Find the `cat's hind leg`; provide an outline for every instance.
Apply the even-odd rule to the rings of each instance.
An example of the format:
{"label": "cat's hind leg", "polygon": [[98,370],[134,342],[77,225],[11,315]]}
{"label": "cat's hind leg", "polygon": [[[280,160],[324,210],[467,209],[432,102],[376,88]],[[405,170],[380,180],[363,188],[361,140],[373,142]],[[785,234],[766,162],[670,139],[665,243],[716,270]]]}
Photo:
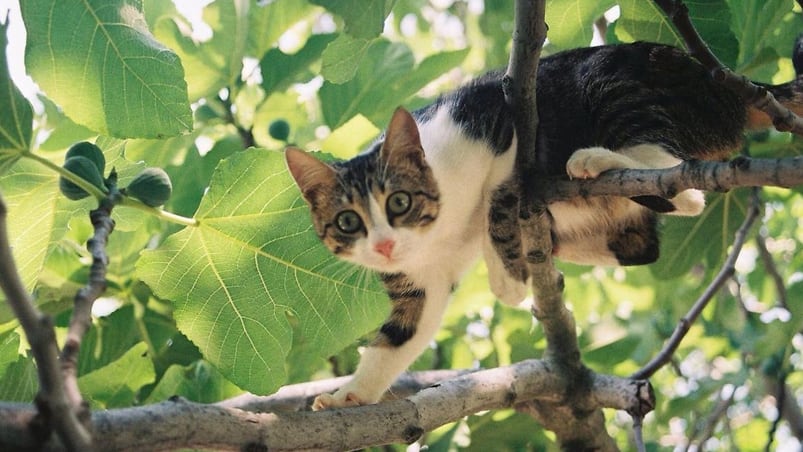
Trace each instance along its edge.
{"label": "cat's hind leg", "polygon": [[[656,144],[641,144],[614,151],[601,147],[595,147],[580,149],[574,152],[566,163],[567,174],[572,178],[595,178],[605,171],[613,169],[657,169],[673,167],[683,162],[668,152],[663,146]],[[669,204],[661,202],[662,198],[651,196],[631,198],[635,201],[661,213],[683,216],[695,216],[700,214],[705,206],[705,199],[703,193],[695,189],[690,189],[681,192],[669,200]]]}

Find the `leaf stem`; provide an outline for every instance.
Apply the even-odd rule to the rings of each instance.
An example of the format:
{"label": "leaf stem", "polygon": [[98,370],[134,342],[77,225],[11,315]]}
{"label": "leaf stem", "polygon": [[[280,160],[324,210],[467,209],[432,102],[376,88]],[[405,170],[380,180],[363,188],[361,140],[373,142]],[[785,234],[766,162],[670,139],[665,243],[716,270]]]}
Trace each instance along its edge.
{"label": "leaf stem", "polygon": [[128,196],[124,196],[120,205],[138,209],[149,213],[161,219],[185,226],[191,226],[195,227],[201,225],[198,219],[186,217],[155,207],[149,206],[136,199],[132,198]]}
{"label": "leaf stem", "polygon": [[62,177],[68,180],[99,200],[103,199],[107,195],[104,191],[79,176],[47,159],[29,151],[24,151],[22,156],[32,159],[57,172]]}
{"label": "leaf stem", "polygon": [[[61,176],[78,186],[100,201],[107,196],[105,192],[82,178],[47,159],[29,151],[24,151],[21,156],[29,158],[51,169],[56,172]],[[166,211],[160,208],[151,207],[135,199],[125,196],[119,204],[125,206],[135,208],[144,211],[161,219],[185,226],[198,226],[200,222],[196,219],[186,217]]]}

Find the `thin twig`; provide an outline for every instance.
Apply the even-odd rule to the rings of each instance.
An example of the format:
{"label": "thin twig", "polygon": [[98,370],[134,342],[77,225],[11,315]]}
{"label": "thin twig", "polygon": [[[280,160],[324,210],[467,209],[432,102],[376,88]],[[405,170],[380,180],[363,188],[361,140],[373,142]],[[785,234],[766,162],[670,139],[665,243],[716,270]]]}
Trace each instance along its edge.
{"label": "thin twig", "polygon": [[634,441],[638,452],[646,452],[646,448],[644,443],[643,434],[643,416],[633,416],[633,423]]}
{"label": "thin twig", "polygon": [[784,106],[766,89],[753,83],[745,77],[734,73],[720,62],[701,37],[690,20],[688,9],[682,0],[654,0],[672,22],[684,40],[689,51],[712,75],[716,79],[744,98],[748,104],[766,113],[771,119],[777,130],[782,131],[788,131],[803,136],[803,120],[790,110]]}
{"label": "thin twig", "polygon": [[669,362],[683,339],[696,320],[714,296],[735,272],[735,263],[754,223],[760,217],[760,201],[757,193],[759,189],[755,188],[744,221],[736,232],[731,251],[719,272],[700,297],[695,302],[689,311],[679,322],[672,335],[659,353],[647,364],[631,376],[631,378],[642,379],[648,379],[659,369]]}
{"label": "thin twig", "polygon": [[[52,319],[37,309],[20,278],[11,252],[6,221],[8,209],[0,197],[0,286],[20,323],[28,340],[36,363],[40,388],[36,400],[40,421],[34,425],[53,426],[67,450],[82,451],[91,450],[92,437],[79,419],[76,408],[71,402],[65,390],[59,364],[58,351]],[[41,441],[45,442],[50,432],[46,430],[40,434]]]}
{"label": "thin twig", "polygon": [[94,229],[94,233],[87,243],[87,248],[92,258],[87,284],[79,290],[75,296],[73,310],[65,342],[60,357],[61,367],[67,394],[74,407],[82,407],[81,416],[87,420],[89,415],[88,408],[79,391],[77,380],[78,357],[82,339],[91,325],[91,309],[94,301],[104,293],[107,287],[106,278],[106,272],[109,261],[106,250],[108,239],[115,226],[115,222],[111,217],[111,213],[114,207],[122,198],[116,186],[112,185],[109,195],[101,200],[99,207],[90,212],[90,219]]}
{"label": "thin twig", "polygon": [[764,265],[765,270],[772,280],[776,289],[777,301],[777,305],[778,305],[788,310],[786,288],[782,277],[772,256],[767,247],[764,232],[759,231],[755,239],[758,251]]}
{"label": "thin twig", "polygon": [[732,405],[735,392],[733,389],[727,397],[720,396],[714,408],[707,417],[705,424],[700,428],[695,430],[694,434],[689,439],[689,443],[686,449],[688,450],[695,439],[696,433],[700,433],[700,439],[698,443],[700,447],[698,449],[702,447],[706,441],[712,437],[716,427],[719,422],[727,413],[728,408]]}
{"label": "thin twig", "polygon": [[768,452],[770,451],[774,442],[775,435],[780,424],[781,420],[783,420],[785,416],[786,404],[787,398],[786,393],[787,387],[786,385],[787,371],[780,371],[777,378],[779,383],[776,392],[774,396],[776,400],[777,414],[771,425],[770,429],[768,433],[767,443],[764,450]]}
{"label": "thin twig", "polygon": [[797,400],[794,391],[786,384],[783,390],[779,389],[780,382],[776,375],[768,375],[764,374],[764,382],[767,389],[767,393],[774,394],[784,394],[783,409],[781,415],[786,422],[791,432],[799,441],[803,441],[803,413]]}

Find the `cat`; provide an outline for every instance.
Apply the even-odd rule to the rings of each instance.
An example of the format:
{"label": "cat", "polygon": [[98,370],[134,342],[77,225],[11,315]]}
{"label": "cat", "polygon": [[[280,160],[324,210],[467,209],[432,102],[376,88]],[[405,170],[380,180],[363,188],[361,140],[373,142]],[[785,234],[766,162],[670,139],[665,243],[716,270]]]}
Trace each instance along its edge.
{"label": "cat", "polygon": [[[288,147],[285,152],[288,169],[309,206],[315,231],[323,242],[338,257],[378,272],[392,302],[391,314],[363,354],[353,378],[333,394],[322,394],[313,402],[313,410],[374,403],[425,348],[435,334],[454,287],[481,253],[486,261],[491,289],[501,301],[515,306],[524,299],[528,287],[517,233],[507,226],[516,215],[518,199],[512,187],[516,149],[512,115],[504,99],[501,72],[492,72],[436,99],[433,103],[411,114],[400,107],[394,113],[383,136],[362,153],[347,161],[328,164],[297,148]],[[649,42],[571,50],[540,59],[537,81],[539,123],[535,150],[539,167],[548,174],[591,179],[608,169],[635,168],[667,168],[691,159],[724,159],[740,147],[748,118],[744,100],[714,81],[705,69],[681,50]],[[677,215],[698,215],[706,205],[699,190],[685,190],[669,200],[653,197],[607,197],[585,198],[549,203],[555,257],[569,262],[598,265],[639,265],[656,261],[659,249],[656,212]],[[788,86],[775,91],[792,93]]]}

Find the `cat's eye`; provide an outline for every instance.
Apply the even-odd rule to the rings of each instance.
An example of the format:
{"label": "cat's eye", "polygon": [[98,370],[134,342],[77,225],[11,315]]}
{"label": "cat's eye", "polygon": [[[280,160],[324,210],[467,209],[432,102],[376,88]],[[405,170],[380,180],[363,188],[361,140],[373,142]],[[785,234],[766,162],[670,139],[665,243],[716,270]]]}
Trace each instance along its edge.
{"label": "cat's eye", "polygon": [[344,233],[351,234],[358,232],[362,227],[362,221],[359,215],[354,210],[347,210],[340,213],[336,216],[335,221],[337,228]]}
{"label": "cat's eye", "polygon": [[386,207],[389,213],[393,215],[401,215],[405,213],[410,209],[411,205],[411,197],[409,193],[402,191],[398,191],[390,195],[387,200],[387,205]]}

